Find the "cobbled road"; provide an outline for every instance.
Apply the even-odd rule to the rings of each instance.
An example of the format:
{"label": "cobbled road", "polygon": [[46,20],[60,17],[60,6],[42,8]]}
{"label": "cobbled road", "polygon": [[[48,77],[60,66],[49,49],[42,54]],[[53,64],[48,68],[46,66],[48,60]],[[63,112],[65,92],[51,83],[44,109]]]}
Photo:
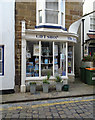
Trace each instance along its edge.
{"label": "cobbled road", "polygon": [[67,119],[72,118],[76,119],[79,118],[84,119],[86,118],[90,120],[94,120],[95,110],[94,111],[95,103],[95,97],[93,96],[88,96],[90,97],[85,97],[69,98],[57,99],[49,100],[39,101],[25,102],[21,103],[7,104],[0,105],[0,115],[2,118],[2,120],[7,119],[5,118],[10,118],[10,119],[14,118],[18,119],[22,118],[25,119],[29,118],[33,119],[35,118],[39,119],[39,120],[43,118],[48,119],[50,119],[51,118],[52,120],[57,119],[59,118],[63,120],[65,118]]}

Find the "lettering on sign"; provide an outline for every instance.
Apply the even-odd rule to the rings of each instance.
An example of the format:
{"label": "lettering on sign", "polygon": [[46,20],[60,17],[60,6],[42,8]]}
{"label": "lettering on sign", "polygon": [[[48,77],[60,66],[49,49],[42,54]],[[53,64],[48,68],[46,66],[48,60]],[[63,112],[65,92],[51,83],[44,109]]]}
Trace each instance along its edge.
{"label": "lettering on sign", "polygon": [[70,37],[68,37],[68,40],[71,40],[76,42],[77,41],[76,38]]}
{"label": "lettering on sign", "polygon": [[57,39],[58,37],[59,36],[55,36],[43,35],[36,35],[36,38],[40,38],[47,39]]}

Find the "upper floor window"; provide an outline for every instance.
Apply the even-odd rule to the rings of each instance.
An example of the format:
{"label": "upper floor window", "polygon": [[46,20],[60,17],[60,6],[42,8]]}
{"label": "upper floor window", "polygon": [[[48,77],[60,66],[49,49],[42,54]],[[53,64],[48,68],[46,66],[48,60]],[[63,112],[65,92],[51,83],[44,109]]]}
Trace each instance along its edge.
{"label": "upper floor window", "polygon": [[95,17],[90,17],[90,30],[95,30]]}
{"label": "upper floor window", "polygon": [[54,2],[50,2],[50,0],[46,0],[46,4],[45,13],[45,17],[46,23],[49,23],[58,24],[58,11],[59,13],[58,8],[58,0],[54,0]]}
{"label": "upper floor window", "polygon": [[0,75],[4,75],[4,46],[0,46]]}
{"label": "upper floor window", "polygon": [[65,0],[37,0],[37,25],[45,24],[49,24],[62,25],[64,28],[65,26]]}

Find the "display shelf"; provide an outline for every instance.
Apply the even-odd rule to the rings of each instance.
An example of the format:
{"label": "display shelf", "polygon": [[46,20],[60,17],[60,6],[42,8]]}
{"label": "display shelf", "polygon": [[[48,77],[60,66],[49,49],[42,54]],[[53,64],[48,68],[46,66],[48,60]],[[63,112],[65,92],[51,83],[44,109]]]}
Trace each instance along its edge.
{"label": "display shelf", "polygon": [[72,58],[72,56],[68,56],[68,58]]}
{"label": "display shelf", "polygon": [[72,54],[71,50],[69,53],[68,51],[68,54]]}
{"label": "display shelf", "polygon": [[41,63],[43,65],[49,65],[50,64],[50,65],[54,63]]}
{"label": "display shelf", "polygon": [[54,57],[52,56],[40,56],[43,57],[47,57],[45,58]]}

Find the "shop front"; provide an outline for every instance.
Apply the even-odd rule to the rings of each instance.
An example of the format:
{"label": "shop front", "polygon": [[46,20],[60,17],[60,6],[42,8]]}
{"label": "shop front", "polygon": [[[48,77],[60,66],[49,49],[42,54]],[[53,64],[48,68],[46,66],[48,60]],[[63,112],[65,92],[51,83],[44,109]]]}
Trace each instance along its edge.
{"label": "shop front", "polygon": [[[44,30],[38,29],[33,30],[25,29],[25,27],[23,27],[22,34],[22,71],[21,88],[22,92],[25,88],[25,86],[26,82],[34,80],[42,80],[46,77],[49,72],[51,76],[50,79],[53,80],[54,80],[56,75],[60,75],[63,79],[68,79],[68,75],[73,75],[74,77],[74,45],[76,42],[77,36],[74,34],[69,33],[65,31],[60,30],[56,30],[52,29],[51,30],[45,29]],[[24,25],[23,23],[22,25]]]}

